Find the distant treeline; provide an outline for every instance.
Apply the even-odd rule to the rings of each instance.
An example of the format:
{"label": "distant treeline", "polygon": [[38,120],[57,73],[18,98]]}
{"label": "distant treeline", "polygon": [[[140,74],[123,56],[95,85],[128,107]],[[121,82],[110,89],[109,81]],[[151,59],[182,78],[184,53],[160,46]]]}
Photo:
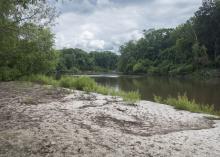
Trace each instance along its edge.
{"label": "distant treeline", "polygon": [[205,75],[216,74],[220,66],[220,1],[218,0],[204,2],[195,15],[186,22],[174,29],[168,29],[150,30],[144,31],[144,37],[137,41],[130,41],[120,47],[120,55],[110,52],[92,52],[88,53],[79,49],[72,49],[54,50],[54,36],[50,29],[57,14],[47,1],[35,0],[0,0],[0,80],[7,81],[12,80],[16,80],[23,76],[35,74],[53,74],[57,71],[76,73],[80,71],[119,71],[128,74],[137,74],[141,73],[146,74],[173,75],[184,75],[196,73]]}
{"label": "distant treeline", "polygon": [[214,69],[220,69],[220,1],[210,1],[204,2],[202,6],[196,11],[194,16],[185,23],[181,25],[174,29],[162,29],[156,30],[152,29],[150,30],[144,31],[144,37],[137,41],[130,41],[122,46],[121,45],[120,51],[121,55],[118,63],[119,70],[125,73],[145,73],[149,74],[172,75],[180,75],[191,74],[197,72],[201,74],[208,75]]}
{"label": "distant treeline", "polygon": [[117,65],[119,56],[112,52],[105,51],[103,52],[99,52],[93,51],[89,53],[86,52],[80,49],[73,49],[69,48],[71,49],[65,49],[58,51],[60,52],[60,56],[58,65],[57,70],[62,71],[60,72],[75,73],[79,73],[85,71],[101,72],[105,72],[114,71],[117,69]]}
{"label": "distant treeline", "polygon": [[169,75],[190,75],[194,73],[200,75],[208,76],[218,73],[220,66],[220,1],[207,1],[196,11],[194,16],[185,23],[180,25],[174,29],[170,28],[159,29],[157,30],[154,29],[144,30],[144,37],[136,41],[129,41],[120,47],[120,54],[119,56],[111,52],[94,52],[86,53],[85,51],[78,49],[67,49],[61,50],[61,56],[59,65],[62,70],[76,73],[80,71],[118,71],[127,74],[146,74]]}

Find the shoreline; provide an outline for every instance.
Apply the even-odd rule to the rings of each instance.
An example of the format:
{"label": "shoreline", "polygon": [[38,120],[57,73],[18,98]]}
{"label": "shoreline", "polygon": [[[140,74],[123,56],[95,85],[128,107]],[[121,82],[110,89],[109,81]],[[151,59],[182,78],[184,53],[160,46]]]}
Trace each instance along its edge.
{"label": "shoreline", "polygon": [[[93,71],[87,72],[87,71],[79,73],[72,73],[70,72],[63,75],[68,75],[80,76],[101,75],[111,75],[126,76],[143,77],[151,76],[158,77],[167,77],[174,78],[191,79],[204,79],[202,80],[216,79],[220,78],[220,71],[217,69],[201,69],[200,71],[196,71],[192,73],[184,74],[173,74],[175,75],[169,74],[161,74],[139,73],[132,73],[114,72],[91,72]],[[202,74],[201,72],[202,70],[206,72],[207,71],[216,71],[209,74]]]}
{"label": "shoreline", "polygon": [[209,156],[211,157],[220,156],[220,133],[220,120],[211,120],[205,117],[208,115],[176,110],[171,106],[155,103],[148,101],[141,101],[135,106],[127,105],[120,97],[106,96],[95,93],[88,93],[80,91],[67,90],[60,88],[56,88],[49,86],[43,86],[34,84],[30,85],[25,85],[13,82],[7,83],[0,83],[0,100],[1,98],[0,107],[0,156],[92,156],[188,156]]}

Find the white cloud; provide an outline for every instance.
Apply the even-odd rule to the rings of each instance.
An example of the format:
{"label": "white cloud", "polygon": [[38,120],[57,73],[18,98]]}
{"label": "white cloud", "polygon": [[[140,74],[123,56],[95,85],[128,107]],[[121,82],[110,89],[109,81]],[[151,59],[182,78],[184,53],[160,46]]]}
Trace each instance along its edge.
{"label": "white cloud", "polygon": [[58,24],[53,30],[56,35],[56,48],[71,47],[81,48],[88,51],[99,50],[108,50],[117,51],[120,45],[130,40],[135,40],[142,37],[142,30],[151,28],[174,27],[190,18],[202,2],[198,0],[179,0],[177,1],[167,0],[100,0],[76,0],[60,4],[56,6],[63,12],[58,19]]}
{"label": "white cloud", "polygon": [[79,37],[86,40],[90,40],[94,38],[94,34],[92,32],[85,30],[87,31],[82,32],[81,36]]}
{"label": "white cloud", "polygon": [[97,0],[97,5],[101,6],[110,5],[111,4],[109,0]]}
{"label": "white cloud", "polygon": [[99,49],[100,50],[104,49],[105,43],[103,40],[93,40],[89,42],[89,44],[90,48]]}

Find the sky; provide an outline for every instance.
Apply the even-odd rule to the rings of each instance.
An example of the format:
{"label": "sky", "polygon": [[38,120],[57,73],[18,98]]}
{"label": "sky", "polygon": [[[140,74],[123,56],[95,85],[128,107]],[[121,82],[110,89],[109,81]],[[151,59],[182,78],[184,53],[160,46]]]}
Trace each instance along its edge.
{"label": "sky", "polygon": [[68,48],[79,48],[88,51],[109,51],[118,52],[119,47],[126,42],[132,40],[136,40],[142,37],[143,33],[143,30],[147,30],[153,28],[157,29],[160,28],[173,28],[184,22],[188,19],[193,16],[194,12],[198,9],[202,2],[202,0],[63,0],[55,4],[57,9],[61,13],[57,20],[57,24],[53,29],[55,36],[55,44],[57,49]]}

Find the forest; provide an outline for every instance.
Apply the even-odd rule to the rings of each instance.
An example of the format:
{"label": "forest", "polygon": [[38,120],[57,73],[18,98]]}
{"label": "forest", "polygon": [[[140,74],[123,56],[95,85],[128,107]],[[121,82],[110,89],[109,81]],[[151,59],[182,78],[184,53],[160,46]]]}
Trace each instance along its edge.
{"label": "forest", "polygon": [[119,51],[120,55],[116,55],[116,53],[107,51],[101,52],[92,52],[88,53],[80,49],[68,49],[58,50],[54,49],[54,35],[51,30],[54,23],[54,19],[58,16],[55,9],[48,4],[43,0],[9,0],[0,2],[0,79],[5,81],[16,80],[23,76],[27,76],[33,74],[42,74],[49,75],[53,74],[57,71],[66,72],[77,73],[81,71],[106,71],[110,72],[115,71],[121,72],[127,74],[145,74],[168,75],[174,76],[177,75],[186,75],[196,73],[203,76],[209,75],[212,76],[218,75],[220,66],[220,1],[205,1],[194,16],[184,23],[174,28],[151,29],[143,31],[144,37],[136,41],[130,41],[121,46]]}
{"label": "forest", "polygon": [[180,25],[174,29],[173,28],[167,29],[167,28],[155,30],[156,29],[144,30],[144,37],[137,41],[131,41],[121,46],[120,51],[121,56],[120,57],[118,65],[119,71],[131,74],[135,73],[167,75],[185,75],[195,73],[202,75],[211,75],[216,74],[220,66],[220,1],[207,1],[196,11],[194,16],[185,23]]}
{"label": "forest", "polygon": [[103,52],[99,52],[95,51],[89,52],[89,53],[77,48],[75,49],[64,49],[59,51],[60,56],[59,61],[57,68],[57,70],[58,70],[63,73],[74,73],[76,74],[82,72],[112,72],[116,70],[119,57],[119,56],[112,52],[107,51]]}

